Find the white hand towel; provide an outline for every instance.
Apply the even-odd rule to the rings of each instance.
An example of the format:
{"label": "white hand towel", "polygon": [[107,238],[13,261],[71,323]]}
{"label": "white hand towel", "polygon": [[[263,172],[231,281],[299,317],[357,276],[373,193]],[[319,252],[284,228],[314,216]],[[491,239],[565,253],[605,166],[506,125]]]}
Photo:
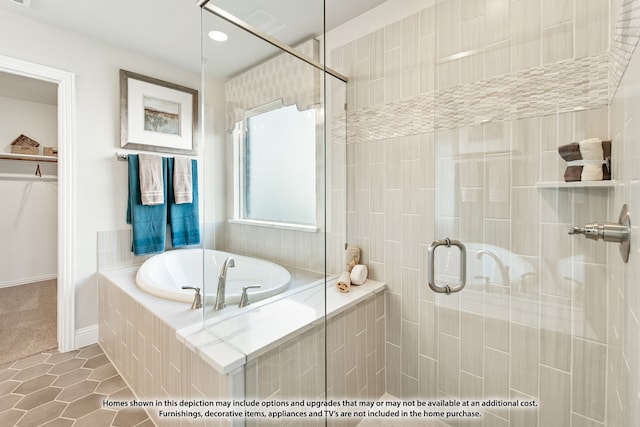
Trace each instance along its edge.
{"label": "white hand towel", "polygon": [[367,266],[359,264],[354,266],[350,274],[351,284],[356,285],[362,285],[366,281],[368,273]]}
{"label": "white hand towel", "polygon": [[[583,160],[598,160],[602,161],[604,157],[604,154],[601,140],[597,138],[589,138],[591,139],[586,139],[579,142],[581,156]],[[584,164],[581,176],[581,181],[599,181],[603,179],[602,163],[598,164]]]}
{"label": "white hand towel", "polygon": [[182,157],[175,157],[174,161],[173,182],[175,203],[177,204],[192,203],[193,198],[192,185],[192,162],[190,158]]}
{"label": "white hand towel", "polygon": [[138,154],[139,166],[139,176],[141,195],[141,201],[143,205],[159,205],[164,204],[164,183],[162,157],[154,155],[142,154]]}
{"label": "white hand towel", "polygon": [[336,283],[336,287],[340,292],[345,293],[349,291],[351,283],[350,278],[349,272],[343,272],[339,277]]}

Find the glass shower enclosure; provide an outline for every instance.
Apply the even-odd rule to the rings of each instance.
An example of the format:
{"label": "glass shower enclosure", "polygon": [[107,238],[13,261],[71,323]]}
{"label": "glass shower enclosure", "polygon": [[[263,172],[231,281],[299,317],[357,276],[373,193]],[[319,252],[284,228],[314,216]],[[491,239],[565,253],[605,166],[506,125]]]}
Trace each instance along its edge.
{"label": "glass shower enclosure", "polygon": [[[327,71],[321,61],[321,46],[315,37],[324,31],[324,1],[302,2],[288,1],[274,12],[267,5],[261,10],[248,9],[242,2],[222,1],[203,2],[201,14],[202,37],[204,189],[204,266],[204,328],[241,355],[243,361],[234,399],[255,402],[280,401],[323,401],[326,397],[326,332],[325,321],[327,280],[340,271],[345,237],[345,218],[334,212],[345,212],[345,78],[338,73]],[[288,28],[274,16],[282,13],[315,17],[303,39],[290,39]],[[258,425],[267,419],[259,416],[232,420],[235,425]],[[323,425],[323,417],[317,417],[314,422]],[[299,27],[290,29],[299,37]],[[287,24],[296,27],[295,19]]]}
{"label": "glass shower enclosure", "polygon": [[[242,2],[206,1],[202,10],[204,114],[205,247],[235,258],[226,278],[232,282],[244,256],[267,261],[285,269],[289,276],[281,292],[259,299],[267,284],[246,281],[226,303],[239,305],[244,286],[251,305],[222,315],[207,306],[203,324],[245,355],[241,398],[268,401],[404,402],[407,415],[416,403],[457,402],[472,409],[447,418],[412,412],[417,425],[556,426],[625,426],[637,421],[637,317],[637,274],[622,262],[614,245],[567,234],[568,227],[615,220],[623,203],[638,203],[630,190],[636,183],[636,150],[621,138],[637,107],[635,90],[609,86],[614,67],[610,20],[626,31],[629,12],[618,14],[616,2],[551,2],[543,0],[478,2],[441,0],[386,14],[374,11],[344,33],[352,37],[318,46],[313,38],[287,41],[282,26],[265,10],[245,10]],[[330,279],[343,270],[345,243],[359,247],[371,279],[387,284],[384,294],[328,319],[326,315]],[[611,181],[564,183],[567,162],[557,153],[560,146],[595,139],[605,143],[613,139]],[[366,410],[353,417],[336,418],[332,412],[300,425],[354,425],[376,421]],[[324,1],[289,2],[282,9],[318,16],[317,34],[324,34]],[[216,300],[222,264],[205,273],[206,299]],[[243,335],[242,310],[253,307],[260,336]],[[224,31],[230,37],[226,45],[209,40],[209,30]],[[273,330],[284,324],[285,340],[269,346]],[[303,134],[313,135],[307,148],[300,147]],[[285,332],[300,320],[305,326],[294,333]],[[265,419],[248,418],[247,425],[261,424]],[[602,162],[610,156],[602,144]],[[300,421],[288,419],[277,422],[283,425]]]}

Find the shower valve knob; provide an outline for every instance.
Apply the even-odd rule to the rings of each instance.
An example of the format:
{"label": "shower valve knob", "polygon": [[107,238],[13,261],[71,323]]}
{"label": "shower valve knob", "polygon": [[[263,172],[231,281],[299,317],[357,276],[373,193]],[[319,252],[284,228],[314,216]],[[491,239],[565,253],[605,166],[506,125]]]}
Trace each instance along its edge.
{"label": "shower valve knob", "polygon": [[603,240],[606,242],[620,243],[620,251],[624,262],[628,261],[630,249],[630,236],[631,228],[629,211],[627,205],[624,205],[620,214],[619,223],[593,223],[587,224],[583,227],[572,226],[568,228],[568,234],[572,235],[581,234],[589,239],[596,240]]}
{"label": "shower valve knob", "polygon": [[568,230],[568,234],[574,235],[575,234],[583,234],[586,238],[594,240],[603,240],[609,242],[622,243],[628,239],[629,231],[628,227],[620,224],[608,223],[604,223],[602,224],[587,224],[583,227],[570,227]]}

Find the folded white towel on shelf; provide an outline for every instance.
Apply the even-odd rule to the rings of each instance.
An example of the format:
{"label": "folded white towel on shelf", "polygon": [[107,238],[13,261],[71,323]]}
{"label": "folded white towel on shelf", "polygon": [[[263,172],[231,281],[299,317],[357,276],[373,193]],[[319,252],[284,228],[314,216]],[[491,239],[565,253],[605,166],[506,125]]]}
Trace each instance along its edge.
{"label": "folded white towel on shelf", "polygon": [[177,204],[192,203],[193,199],[192,178],[192,162],[190,158],[182,157],[175,157],[174,161],[173,182],[175,203]]}
{"label": "folded white towel on shelf", "polygon": [[357,264],[359,265],[355,265],[351,271],[350,276],[351,284],[356,285],[362,285],[366,281],[368,274],[368,270],[366,266],[361,264]]}
{"label": "folded white towel on shelf", "polygon": [[[604,154],[602,144],[602,140],[598,138],[589,138],[591,139],[586,139],[579,142],[580,151],[583,160],[598,160],[602,161]],[[584,164],[581,176],[581,181],[599,181],[603,179],[602,162],[593,164],[591,163]]]}
{"label": "folded white towel on shelf", "polygon": [[141,201],[143,205],[159,205],[164,204],[164,183],[162,157],[156,155],[138,154],[139,166],[139,176],[141,196]]}

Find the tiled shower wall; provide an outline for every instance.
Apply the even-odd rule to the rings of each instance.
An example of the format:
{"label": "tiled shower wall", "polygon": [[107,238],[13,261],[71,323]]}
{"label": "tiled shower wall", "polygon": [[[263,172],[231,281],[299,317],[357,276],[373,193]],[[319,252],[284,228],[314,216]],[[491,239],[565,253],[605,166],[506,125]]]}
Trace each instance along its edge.
{"label": "tiled shower wall", "polygon": [[640,53],[636,45],[640,36],[640,4],[636,2],[624,2],[623,7],[629,23],[626,31],[615,38],[626,43],[618,43],[619,57],[631,58],[627,66],[619,74],[621,80],[611,104],[611,136],[616,149],[613,153],[613,164],[617,171],[616,186],[610,201],[610,219],[615,220],[623,204],[627,203],[631,212],[632,230],[630,262],[623,264],[617,246],[610,246],[608,250],[609,268],[607,294],[609,317],[607,325],[608,338],[607,414],[607,426],[628,426],[637,424],[640,417],[640,242],[638,235],[638,215],[640,208]]}
{"label": "tiled shower wall", "polygon": [[[388,283],[386,391],[399,397],[533,398],[541,402],[539,411],[488,410],[479,425],[576,426],[630,425],[629,419],[637,419],[638,355],[638,294],[630,286],[638,281],[637,266],[620,267],[607,273],[607,262],[618,261],[617,247],[566,235],[568,225],[617,219],[620,203],[609,204],[638,179],[630,172],[637,169],[614,159],[613,176],[625,180],[614,188],[540,189],[537,182],[561,181],[565,165],[557,153],[558,146],[590,137],[609,138],[610,69],[620,68],[609,59],[609,2],[593,0],[583,2],[542,0],[465,1],[449,0],[385,27],[331,52],[331,67],[348,75],[348,241],[361,247],[373,278]],[[472,290],[451,296],[437,296],[426,287],[426,249],[434,239],[448,237],[502,247],[534,267],[535,273],[511,288],[500,282],[482,292]],[[629,103],[630,94],[617,96],[619,107],[629,109],[615,115],[622,137],[613,136],[614,157],[637,162],[626,135],[634,131],[636,106]],[[615,10],[623,34],[638,22]],[[623,7],[638,11],[638,1],[625,1]],[[636,45],[624,36],[619,38],[632,47]],[[635,411],[624,420],[628,407]]]}

